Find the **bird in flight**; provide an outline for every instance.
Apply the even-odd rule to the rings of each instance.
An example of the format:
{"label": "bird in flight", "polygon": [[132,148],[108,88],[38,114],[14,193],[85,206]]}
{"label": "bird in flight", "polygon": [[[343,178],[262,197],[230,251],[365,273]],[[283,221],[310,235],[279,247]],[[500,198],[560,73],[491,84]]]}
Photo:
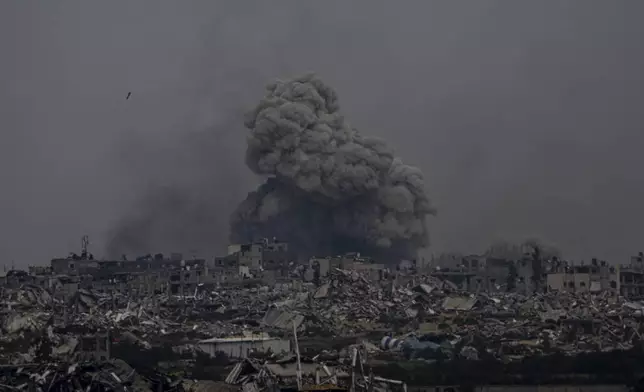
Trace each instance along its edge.
{"label": "bird in flight", "polygon": [[129,91],[126,97],[126,99],[127,101],[130,97],[132,93],[130,92]]}

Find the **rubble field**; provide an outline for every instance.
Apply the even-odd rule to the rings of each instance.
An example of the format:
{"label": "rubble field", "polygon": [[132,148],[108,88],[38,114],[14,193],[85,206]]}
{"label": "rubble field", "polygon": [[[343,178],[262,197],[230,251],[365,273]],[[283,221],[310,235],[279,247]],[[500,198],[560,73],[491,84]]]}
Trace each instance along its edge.
{"label": "rubble field", "polygon": [[[82,289],[65,299],[39,286],[24,285],[18,289],[3,291],[2,332],[0,339],[0,358],[3,364],[0,388],[10,390],[33,388],[45,391],[72,390],[198,390],[208,384],[210,389],[260,390],[280,382],[292,382],[299,372],[309,383],[333,382],[340,386],[371,379],[367,368],[387,379],[385,384],[404,378],[406,383],[426,383],[451,377],[519,374],[515,378],[529,379],[539,374],[601,373],[609,370],[620,375],[635,371],[624,358],[640,358],[644,305],[605,294],[550,293],[527,296],[514,293],[485,294],[461,292],[452,283],[424,275],[373,282],[360,272],[336,269],[315,284],[295,280],[268,287],[260,284],[202,288],[194,297],[186,298],[161,295],[138,297],[121,293],[100,293]],[[214,338],[251,339],[258,336],[295,343],[294,332],[298,343],[284,352],[253,350],[237,358],[226,355],[206,355],[202,347]],[[133,360],[132,346],[142,354],[142,359]],[[192,376],[199,372],[201,385]],[[354,379],[357,370],[365,376]],[[552,365],[556,358],[560,372]]]}

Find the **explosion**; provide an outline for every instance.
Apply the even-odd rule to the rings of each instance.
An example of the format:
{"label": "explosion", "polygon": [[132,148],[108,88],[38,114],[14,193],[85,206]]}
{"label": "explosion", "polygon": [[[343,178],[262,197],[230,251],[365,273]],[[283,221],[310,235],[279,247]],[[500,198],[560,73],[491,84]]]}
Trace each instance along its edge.
{"label": "explosion", "polygon": [[337,93],[312,74],[290,80],[274,82],[267,86],[267,95],[248,115],[245,125],[251,131],[247,141],[246,164],[255,173],[269,179],[241,203],[231,217],[231,242],[253,241],[263,237],[275,237],[287,240],[298,254],[305,256],[322,256],[357,251],[378,259],[415,258],[417,250],[428,245],[426,216],[435,213],[424,188],[424,179],[421,170],[402,163],[383,140],[362,135],[346,121],[340,110]]}

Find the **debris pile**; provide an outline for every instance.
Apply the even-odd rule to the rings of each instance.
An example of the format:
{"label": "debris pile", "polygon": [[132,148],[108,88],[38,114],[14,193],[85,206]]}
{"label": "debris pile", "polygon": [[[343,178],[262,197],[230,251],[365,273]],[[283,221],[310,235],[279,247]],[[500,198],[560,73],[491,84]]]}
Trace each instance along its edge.
{"label": "debris pile", "polygon": [[[603,294],[548,293],[525,296],[517,293],[477,294],[458,291],[454,286],[431,277],[421,277],[404,285],[393,282],[375,283],[356,271],[334,270],[324,282],[310,291],[307,298],[300,293],[280,302],[272,303],[263,320],[263,325],[277,334],[279,329],[288,330],[293,322],[301,330],[303,336],[325,334],[329,336],[362,336],[384,331],[387,336],[397,335],[405,344],[395,345],[396,351],[404,351],[411,355],[420,352],[436,351],[478,359],[480,349],[502,360],[520,359],[526,356],[560,352],[573,355],[581,352],[627,350],[640,342],[642,330],[641,324],[643,305]],[[392,347],[383,347],[383,351],[391,351]]]}
{"label": "debris pile", "polygon": [[[322,378],[347,373],[347,358],[356,346],[369,361],[434,360],[493,360],[506,363],[519,362],[525,358],[559,353],[570,356],[586,353],[628,350],[641,345],[644,304],[603,293],[542,293],[529,296],[513,293],[472,293],[461,291],[454,284],[430,276],[416,275],[377,279],[368,271],[332,269],[313,284],[294,279],[268,286],[257,282],[204,288],[190,298],[163,294],[137,296],[116,291],[108,293],[79,288],[70,295],[62,296],[55,290],[29,285],[3,291],[3,307],[0,311],[0,360],[9,366],[26,368],[34,363],[50,364],[48,370],[74,366],[102,366],[113,359],[110,348],[129,345],[143,352],[167,346],[189,366],[207,342],[230,346],[236,337],[266,336],[269,341],[279,340],[270,353],[262,352],[265,348],[253,348],[251,353],[235,357],[245,359],[264,355],[281,360],[280,367],[262,366],[263,371],[255,370],[260,378],[272,374],[283,378],[292,358],[288,352],[295,328],[303,355],[317,359],[309,375],[315,376],[321,357],[325,366],[338,366],[338,373],[322,374]],[[222,349],[229,357],[247,349]],[[206,355],[214,356],[219,348],[213,348]]]}
{"label": "debris pile", "polygon": [[337,361],[322,361],[319,356],[311,358],[299,358],[299,356],[288,356],[262,362],[249,359],[238,362],[227,376],[225,382],[231,385],[240,386],[243,391],[255,391],[273,388],[277,386],[297,386],[300,391],[304,385],[313,390],[361,390],[366,391],[375,389],[380,390],[397,390],[406,391],[407,386],[403,381],[387,379],[375,376],[371,373],[366,371],[364,358],[359,347],[352,347],[349,355]]}
{"label": "debris pile", "polygon": [[173,380],[159,374],[146,377],[139,374],[122,360],[113,360],[97,364],[74,364],[70,365],[52,364],[13,366],[5,366],[1,367],[0,383],[3,390],[25,390],[55,392],[62,392],[74,390],[81,390],[89,392],[108,391],[126,391],[130,390],[140,392],[155,391],[162,390],[179,392],[183,390],[181,380]]}

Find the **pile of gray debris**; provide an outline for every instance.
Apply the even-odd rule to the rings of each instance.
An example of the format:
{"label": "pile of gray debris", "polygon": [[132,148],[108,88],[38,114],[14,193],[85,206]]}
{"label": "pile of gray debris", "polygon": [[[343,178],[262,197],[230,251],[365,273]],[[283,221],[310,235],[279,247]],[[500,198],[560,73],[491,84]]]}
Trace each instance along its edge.
{"label": "pile of gray debris", "polygon": [[262,319],[262,325],[274,335],[288,331],[294,322],[303,336],[324,334],[328,336],[373,336],[378,330],[390,340],[385,344],[372,339],[385,352],[402,352],[413,357],[423,352],[423,356],[434,357],[438,351],[450,357],[461,355],[474,360],[483,353],[505,361],[559,351],[569,355],[594,351],[628,350],[641,342],[641,335],[644,331],[643,317],[644,305],[601,293],[547,293],[528,296],[515,293],[472,293],[460,291],[453,285],[430,277],[418,276],[406,284],[369,281],[364,275],[354,271],[335,270],[318,286],[272,303]]}
{"label": "pile of gray debris", "polygon": [[506,361],[558,351],[571,355],[592,351],[626,350],[640,344],[643,331],[642,321],[644,305],[604,294],[551,293],[528,296],[514,293],[472,293],[460,291],[454,284],[429,276],[417,275],[405,280],[370,280],[367,273],[335,269],[316,284],[293,280],[272,285],[215,287],[190,298],[177,299],[167,295],[131,296],[120,293],[102,293],[81,289],[64,300],[40,286],[26,285],[18,289],[4,289],[0,314],[0,361],[9,364],[23,364],[41,360],[81,360],[84,354],[83,335],[110,334],[135,343],[143,349],[168,344],[190,351],[203,339],[228,337],[258,332],[289,339],[294,325],[305,346],[309,340],[324,339],[325,345],[330,342],[366,340],[384,356],[401,355],[413,358],[432,358],[437,356],[477,358],[491,356]]}
{"label": "pile of gray debris", "polygon": [[291,355],[276,357],[261,361],[250,359],[245,359],[238,362],[230,372],[224,381],[228,384],[238,386],[245,392],[253,392],[288,387],[298,387],[301,391],[303,386],[310,390],[322,389],[376,391],[406,391],[406,385],[403,381],[386,379],[374,375],[366,366],[366,357],[365,348],[360,345],[352,345],[339,357],[334,360],[323,360],[319,355],[314,357]]}
{"label": "pile of gray debris", "polygon": [[54,392],[83,391],[87,392],[126,391],[148,392],[157,391],[170,391],[179,392],[183,390],[181,380],[174,380],[162,375],[151,378],[142,376],[120,359],[99,363],[72,364],[66,363],[27,364],[19,366],[6,365],[0,366],[0,390],[7,391],[31,391]]}

